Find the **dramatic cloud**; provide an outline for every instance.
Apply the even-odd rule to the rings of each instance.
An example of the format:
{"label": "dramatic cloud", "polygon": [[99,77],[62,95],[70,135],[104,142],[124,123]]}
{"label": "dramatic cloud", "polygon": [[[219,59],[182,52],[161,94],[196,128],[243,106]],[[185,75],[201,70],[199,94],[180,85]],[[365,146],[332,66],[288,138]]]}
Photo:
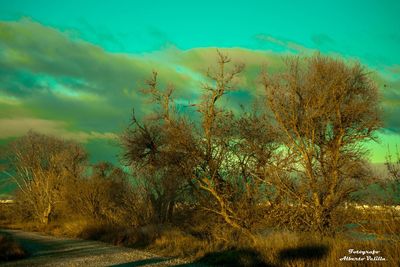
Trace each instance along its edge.
{"label": "dramatic cloud", "polygon": [[[215,67],[216,47],[200,48],[181,50],[171,45],[162,50],[149,53],[133,54],[125,54],[106,52],[102,47],[80,40],[73,32],[57,30],[27,19],[14,22],[0,22],[0,139],[20,136],[30,129],[80,141],[85,143],[99,155],[98,147],[110,149],[109,145],[127,125],[133,106],[138,116],[142,116],[150,110],[148,103],[139,91],[155,69],[159,72],[161,88],[171,82],[175,85],[177,102],[183,104],[197,101],[201,92],[201,83],[206,82],[205,74],[208,66]],[[240,105],[248,103],[262,94],[262,87],[256,82],[262,67],[272,72],[284,69],[284,57],[291,54],[311,54],[315,51],[293,41],[280,39],[267,35],[257,35],[258,41],[280,47],[281,54],[270,50],[259,50],[239,48],[225,48],[220,50],[230,55],[234,63],[246,63],[246,69],[242,78],[237,81],[237,91],[229,95],[224,105],[229,105],[234,109]],[[394,65],[374,72],[374,78],[382,90],[386,129],[394,133],[400,133],[399,117],[400,91],[399,65]],[[328,45],[334,42],[327,36],[321,34],[313,36],[312,40],[318,45]]]}
{"label": "dramatic cloud", "polygon": [[150,75],[153,68],[157,69],[161,76],[173,81],[182,92],[187,88],[191,81],[187,76],[176,72],[174,68],[160,61],[155,61],[149,57],[107,53],[101,48],[74,38],[70,35],[28,20],[23,20],[18,22],[8,22],[0,23],[0,91],[4,105],[0,106],[0,114],[12,116],[11,112],[26,116],[30,114],[42,119],[61,120],[67,120],[81,130],[92,131],[114,129],[124,123],[129,116],[131,108],[135,106],[139,113],[145,112],[147,108],[143,103],[142,96],[137,93],[138,89]]}

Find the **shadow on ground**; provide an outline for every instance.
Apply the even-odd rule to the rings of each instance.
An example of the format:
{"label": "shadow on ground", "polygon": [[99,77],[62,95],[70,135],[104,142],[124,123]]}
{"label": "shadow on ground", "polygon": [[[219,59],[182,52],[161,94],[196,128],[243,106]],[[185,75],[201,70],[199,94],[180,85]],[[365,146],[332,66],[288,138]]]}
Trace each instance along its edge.
{"label": "shadow on ground", "polygon": [[310,245],[308,246],[303,246],[295,248],[285,249],[279,252],[279,258],[281,261],[300,260],[319,260],[327,256],[329,249],[327,246],[321,245]]}
{"label": "shadow on ground", "polygon": [[248,267],[252,266],[269,267],[273,265],[265,263],[262,259],[262,256],[257,252],[253,250],[247,249],[230,249],[225,251],[209,253],[204,256],[200,259],[193,263],[187,264],[178,265],[175,267],[206,266],[227,266]]}

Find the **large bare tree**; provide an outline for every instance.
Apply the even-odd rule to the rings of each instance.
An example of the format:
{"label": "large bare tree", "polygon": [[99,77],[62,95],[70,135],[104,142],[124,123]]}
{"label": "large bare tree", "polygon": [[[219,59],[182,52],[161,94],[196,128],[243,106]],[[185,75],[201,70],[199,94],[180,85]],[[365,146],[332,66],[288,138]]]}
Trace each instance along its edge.
{"label": "large bare tree", "polygon": [[332,227],[333,217],[336,210],[349,197],[350,193],[356,190],[363,179],[367,177],[366,168],[364,161],[365,151],[363,143],[374,138],[374,132],[381,126],[378,89],[364,68],[357,63],[351,64],[335,59],[318,55],[304,59],[296,58],[287,60],[287,69],[284,73],[271,76],[263,74],[263,83],[267,92],[268,104],[283,138],[283,144],[294,157],[293,169],[291,173],[292,178],[280,183],[275,183],[276,187],[286,191],[291,203],[304,212],[301,213],[302,219],[311,229],[324,233],[328,232]]}

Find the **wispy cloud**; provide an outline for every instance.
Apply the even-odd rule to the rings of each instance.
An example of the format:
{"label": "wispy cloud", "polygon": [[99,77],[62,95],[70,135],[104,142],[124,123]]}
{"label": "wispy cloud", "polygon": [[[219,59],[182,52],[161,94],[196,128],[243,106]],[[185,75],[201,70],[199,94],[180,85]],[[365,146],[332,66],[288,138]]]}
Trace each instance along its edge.
{"label": "wispy cloud", "polygon": [[112,140],[117,138],[116,134],[108,132],[103,132],[105,133],[90,131],[92,132],[75,131],[71,131],[67,130],[68,126],[66,122],[60,121],[56,121],[46,120],[34,118],[15,118],[11,119],[0,119],[0,125],[2,126],[2,130],[0,133],[0,139],[21,136],[26,134],[30,130],[34,129],[35,131],[78,141],[84,143],[88,142],[91,139],[107,139]]}
{"label": "wispy cloud", "polygon": [[315,52],[315,50],[309,48],[297,42],[290,40],[282,38],[278,38],[270,35],[264,34],[259,34],[255,36],[257,40],[274,45],[279,47],[284,48],[284,52],[288,52],[288,51],[297,53],[301,53],[303,54]]}

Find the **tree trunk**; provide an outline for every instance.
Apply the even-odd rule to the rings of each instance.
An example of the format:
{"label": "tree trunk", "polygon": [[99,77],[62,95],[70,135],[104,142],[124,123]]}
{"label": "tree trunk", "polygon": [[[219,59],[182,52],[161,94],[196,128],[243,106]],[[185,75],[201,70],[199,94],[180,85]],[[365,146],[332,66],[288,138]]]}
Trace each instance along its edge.
{"label": "tree trunk", "polygon": [[332,212],[330,209],[322,207],[316,209],[316,210],[314,214],[315,218],[314,230],[324,236],[331,235],[332,231],[332,222],[331,218]]}
{"label": "tree trunk", "polygon": [[47,207],[43,212],[43,215],[41,219],[42,224],[47,225],[49,223],[49,219],[51,214],[53,210],[53,208],[50,202]]}

